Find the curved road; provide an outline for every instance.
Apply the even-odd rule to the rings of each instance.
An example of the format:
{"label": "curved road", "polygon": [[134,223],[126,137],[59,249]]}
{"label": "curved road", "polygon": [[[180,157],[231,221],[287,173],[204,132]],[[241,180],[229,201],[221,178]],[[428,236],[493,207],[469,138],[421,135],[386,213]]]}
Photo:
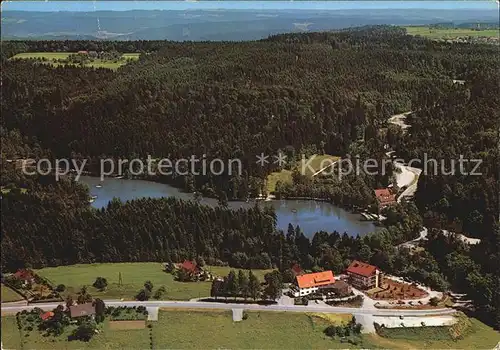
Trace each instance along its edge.
{"label": "curved road", "polygon": [[[169,308],[204,309],[245,309],[250,310],[273,311],[306,312],[339,313],[385,316],[415,316],[438,315],[456,313],[454,309],[445,308],[439,309],[418,310],[388,309],[378,309],[373,307],[367,308],[332,307],[333,306],[310,305],[306,306],[294,305],[267,305],[245,304],[223,303],[202,302],[194,301],[133,301],[103,300],[107,306],[128,306],[130,307],[137,306]],[[36,307],[43,309],[53,309],[59,305],[64,303],[40,303],[28,305],[15,305],[1,304],[1,310],[4,311],[18,312],[24,310],[30,310]]]}

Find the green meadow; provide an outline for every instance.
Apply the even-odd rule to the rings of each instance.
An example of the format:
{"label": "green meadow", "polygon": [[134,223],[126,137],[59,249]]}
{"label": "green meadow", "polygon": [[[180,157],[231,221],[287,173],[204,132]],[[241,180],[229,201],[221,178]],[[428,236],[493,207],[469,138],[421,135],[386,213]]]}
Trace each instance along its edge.
{"label": "green meadow", "polygon": [[[337,156],[327,155],[314,155],[306,160],[300,160],[291,168],[292,170],[287,169],[283,169],[280,171],[274,172],[269,174],[266,179],[266,183],[267,193],[269,194],[273,193],[276,189],[276,184],[279,180],[282,183],[292,183],[292,173],[294,169],[298,169],[302,173],[301,169],[304,163],[304,172],[305,176],[311,177],[321,169],[326,167],[341,158]],[[307,163],[310,166],[306,166]]]}
{"label": "green meadow", "polygon": [[[55,62],[55,60],[66,59],[68,58],[68,56],[76,53],[66,52],[29,52],[25,53],[20,53],[12,57],[11,59],[40,59],[45,57],[46,61],[39,61],[44,64],[50,64],[54,66],[60,65],[64,65],[63,63]],[[123,60],[115,62],[113,61],[96,59],[92,62],[84,65],[87,67],[102,68],[107,68],[115,70],[119,67],[125,64],[130,60],[137,60],[141,54],[137,53],[127,53],[122,55]]]}
{"label": "green meadow", "polygon": [[[206,297],[210,296],[211,282],[176,282],[173,275],[163,271],[163,263],[145,262],[143,263],[115,263],[93,264],[81,264],[46,268],[35,271],[40,275],[47,278],[54,285],[63,284],[67,287],[63,294],[75,294],[85,285],[92,296],[107,299],[133,299],[142,287],[145,281],[149,280],[153,283],[154,289],[164,286],[166,290],[163,299],[168,300],[188,300],[194,298]],[[225,276],[230,272],[230,267],[206,266],[205,269],[219,276]],[[108,286],[105,291],[99,291],[92,286],[97,277],[107,278]],[[263,281],[264,274],[272,270],[253,270],[254,274]],[[118,282],[121,273],[122,284]]]}
{"label": "green meadow", "polygon": [[475,30],[464,28],[432,28],[424,26],[411,26],[405,28],[408,34],[413,35],[418,35],[426,37],[433,39],[452,39],[460,37],[498,37],[498,30],[493,29],[481,30]]}

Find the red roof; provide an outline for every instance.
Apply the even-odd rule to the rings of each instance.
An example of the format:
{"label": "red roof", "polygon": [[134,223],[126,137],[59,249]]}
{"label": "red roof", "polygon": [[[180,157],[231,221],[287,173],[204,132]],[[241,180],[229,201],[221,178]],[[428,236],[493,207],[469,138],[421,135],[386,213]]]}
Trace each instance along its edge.
{"label": "red roof", "polygon": [[297,283],[300,288],[307,288],[323,286],[333,284],[335,281],[334,277],[333,272],[329,270],[329,271],[320,272],[301,275],[296,277]]}
{"label": "red roof", "polygon": [[298,275],[302,275],[304,272],[298,264],[294,264],[291,268],[292,272],[297,276]]}
{"label": "red roof", "polygon": [[40,315],[41,319],[44,321],[45,321],[53,317],[54,315],[54,313],[49,311],[50,312],[46,312]]}
{"label": "red roof", "polygon": [[196,272],[198,269],[196,262],[190,261],[189,260],[185,260],[179,267],[185,270],[192,272]]}
{"label": "red roof", "polygon": [[385,204],[383,203],[388,203],[395,202],[396,199],[394,194],[391,193],[389,189],[376,189],[375,192],[375,194],[380,203]]}
{"label": "red roof", "polygon": [[32,271],[25,269],[20,269],[13,275],[17,278],[23,280],[30,280],[34,278],[34,275]]}
{"label": "red roof", "polygon": [[377,267],[363,262],[358,261],[354,260],[347,269],[347,272],[359,275],[366,277],[369,277],[375,274]]}

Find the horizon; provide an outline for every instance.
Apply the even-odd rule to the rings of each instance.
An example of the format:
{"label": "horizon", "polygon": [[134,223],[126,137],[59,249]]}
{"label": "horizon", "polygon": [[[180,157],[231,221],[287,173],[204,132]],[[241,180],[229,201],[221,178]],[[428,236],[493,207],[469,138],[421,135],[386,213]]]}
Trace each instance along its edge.
{"label": "horizon", "polygon": [[131,11],[183,11],[200,10],[205,11],[258,10],[266,11],[273,10],[284,10],[291,11],[296,10],[315,11],[366,10],[372,9],[377,10],[419,9],[426,10],[479,10],[498,9],[498,4],[493,1],[477,1],[473,0],[459,1],[431,1],[427,0],[417,1],[410,0],[406,1],[334,1],[330,0],[324,1],[249,1],[243,0],[221,1],[149,1],[123,1],[119,0],[103,1],[90,0],[77,2],[71,1],[43,1],[10,1],[2,2],[1,7],[3,12],[17,11],[30,12],[85,12],[118,11],[122,12]]}

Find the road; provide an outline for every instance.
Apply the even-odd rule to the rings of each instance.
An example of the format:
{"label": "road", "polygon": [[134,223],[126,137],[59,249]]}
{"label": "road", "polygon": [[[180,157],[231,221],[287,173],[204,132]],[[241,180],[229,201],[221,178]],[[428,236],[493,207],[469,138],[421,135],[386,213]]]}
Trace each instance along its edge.
{"label": "road", "polygon": [[[398,187],[408,186],[402,194],[396,199],[399,204],[403,198],[408,197],[413,197],[417,189],[417,180],[422,170],[420,169],[407,166],[397,163],[395,163],[395,166],[400,168],[401,173],[397,175],[398,179]],[[391,116],[388,120],[389,123],[400,126],[403,130],[404,134],[410,125],[406,123],[406,117],[413,112],[411,111]],[[387,152],[389,157],[390,152]]]}
{"label": "road", "polygon": [[[378,309],[373,307],[363,308],[335,307],[330,306],[314,305],[303,306],[297,305],[265,305],[247,304],[219,303],[186,301],[131,301],[105,300],[106,306],[126,306],[130,307],[137,306],[171,308],[179,309],[183,308],[188,309],[223,309],[225,310],[238,309],[269,311],[306,312],[338,313],[383,316],[414,316],[450,314],[456,312],[454,309],[445,308],[441,309],[417,310],[387,309]],[[26,306],[1,304],[2,311],[18,312],[24,310],[30,310],[36,307],[46,310],[50,310],[64,303],[39,303]]]}
{"label": "road", "polygon": [[338,160],[334,162],[315,172],[312,176],[313,177],[314,177],[321,173],[327,169],[334,166],[336,164],[341,160]]}
{"label": "road", "polygon": [[389,123],[400,126],[403,130],[403,132],[406,132],[406,128],[407,129],[411,126],[407,124],[406,124],[405,120],[408,115],[412,113],[412,111],[408,111],[410,112],[407,112],[391,116],[388,120]]}
{"label": "road", "polygon": [[409,247],[416,246],[416,244],[415,243],[422,240],[426,240],[427,238],[428,230],[425,226],[419,233],[419,237],[413,240],[402,243],[397,246],[398,247]]}
{"label": "road", "polygon": [[405,190],[400,195],[397,199],[397,202],[400,203],[403,198],[406,198],[413,197],[417,189],[418,183],[418,178],[423,170],[417,168],[401,165],[399,165],[404,173],[412,173],[413,177],[411,182]]}
{"label": "road", "polygon": [[421,169],[416,168],[407,166],[397,162],[394,162],[393,165],[401,171],[396,173],[397,183],[398,187],[401,188],[407,186],[407,188],[401,193],[397,199],[397,202],[400,203],[403,198],[408,197],[413,197],[417,189],[418,182],[418,178],[422,171]]}

